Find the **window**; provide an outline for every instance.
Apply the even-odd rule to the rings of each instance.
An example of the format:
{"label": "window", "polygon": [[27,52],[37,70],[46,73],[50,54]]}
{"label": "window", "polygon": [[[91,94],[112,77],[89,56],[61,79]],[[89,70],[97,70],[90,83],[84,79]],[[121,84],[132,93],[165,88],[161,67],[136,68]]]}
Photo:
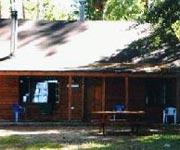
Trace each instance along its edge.
{"label": "window", "polygon": [[33,103],[47,103],[48,101],[48,82],[46,81],[42,82],[38,82],[36,85],[35,91],[33,95],[33,100],[32,98]]}
{"label": "window", "polygon": [[59,101],[59,82],[57,79],[50,77],[47,78],[43,77],[21,77],[20,80],[20,99],[21,103],[58,103]]}

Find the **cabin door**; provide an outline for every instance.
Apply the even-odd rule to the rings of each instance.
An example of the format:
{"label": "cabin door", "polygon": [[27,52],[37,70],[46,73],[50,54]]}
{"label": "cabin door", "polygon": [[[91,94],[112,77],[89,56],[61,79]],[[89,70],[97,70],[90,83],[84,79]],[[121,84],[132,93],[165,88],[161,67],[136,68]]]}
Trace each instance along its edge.
{"label": "cabin door", "polygon": [[82,103],[83,105],[82,98],[82,82],[81,78],[76,77],[76,79],[74,76],[72,86],[72,95],[71,110],[71,119],[74,120],[82,120]]}
{"label": "cabin door", "polygon": [[100,85],[96,85],[94,88],[94,99],[92,100],[91,107],[91,111],[98,111],[102,110],[102,87]]}
{"label": "cabin door", "polygon": [[102,81],[103,80],[93,79],[88,79],[87,81],[86,79],[85,88],[85,92],[84,109],[84,119],[85,121],[89,121],[91,117],[91,112],[95,111],[102,110],[102,83],[101,85]]}

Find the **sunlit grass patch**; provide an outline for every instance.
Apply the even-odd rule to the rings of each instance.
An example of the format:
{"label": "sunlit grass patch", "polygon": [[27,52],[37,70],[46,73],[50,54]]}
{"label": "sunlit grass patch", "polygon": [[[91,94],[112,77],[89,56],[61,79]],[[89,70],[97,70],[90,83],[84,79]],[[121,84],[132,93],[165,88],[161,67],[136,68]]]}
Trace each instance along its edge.
{"label": "sunlit grass patch", "polygon": [[170,148],[171,149],[175,150],[179,150],[180,144],[180,135],[170,134],[152,134],[154,135],[144,136],[139,138],[138,140],[144,145],[146,146],[144,147],[151,147],[151,149],[157,149],[157,148],[161,150],[162,149]]}
{"label": "sunlit grass patch", "polygon": [[180,135],[168,134],[152,134],[154,135],[144,136],[140,137],[139,140],[145,143],[148,142],[161,140],[166,141],[166,140],[170,141],[174,140],[172,141],[177,140],[177,141],[180,140]]}
{"label": "sunlit grass patch", "polygon": [[19,149],[24,147],[22,146],[21,148],[21,143],[23,140],[23,139],[19,137],[12,135],[14,136],[10,136],[0,137],[0,149],[7,150],[5,149],[10,150],[8,149],[14,150]]}
{"label": "sunlit grass patch", "polygon": [[50,142],[46,141],[48,142],[38,142],[34,143],[36,142],[30,144],[29,146],[28,144],[26,148],[29,150],[49,150],[54,149],[52,150],[57,150],[63,147],[61,146],[63,145],[61,145],[57,143]]}
{"label": "sunlit grass patch", "polygon": [[109,144],[103,144],[92,142],[88,142],[90,143],[85,143],[79,146],[82,148],[87,149],[92,148],[90,149],[95,148],[104,148]]}
{"label": "sunlit grass patch", "polygon": [[76,149],[81,150],[97,150],[98,148],[98,150],[106,148],[108,145],[109,144],[105,144],[94,142],[87,142],[89,143],[75,144],[65,144],[61,150],[78,150]]}
{"label": "sunlit grass patch", "polygon": [[62,146],[58,143],[46,141],[38,140],[37,139],[35,140],[30,139],[28,140],[24,138],[20,137],[22,136],[12,135],[14,136],[10,136],[2,137],[0,139],[0,149],[14,149],[12,150],[19,149],[36,150],[40,150],[40,149],[44,150],[47,149],[51,150],[52,149],[54,150],[62,148]]}
{"label": "sunlit grass patch", "polygon": [[19,137],[15,136],[4,136],[6,137],[1,137],[0,140],[0,145],[4,145],[9,144],[7,145],[11,144],[10,145],[19,143],[23,140]]}

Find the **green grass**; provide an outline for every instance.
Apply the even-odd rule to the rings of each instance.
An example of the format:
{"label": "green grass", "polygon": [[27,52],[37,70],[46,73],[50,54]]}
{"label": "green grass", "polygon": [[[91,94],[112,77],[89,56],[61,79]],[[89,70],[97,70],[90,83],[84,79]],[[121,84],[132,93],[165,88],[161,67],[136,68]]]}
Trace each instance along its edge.
{"label": "green grass", "polygon": [[176,133],[157,133],[155,134],[143,135],[139,136],[135,135],[119,135],[109,136],[111,135],[102,136],[103,140],[100,140],[101,139],[101,135],[97,135],[98,139],[98,140],[94,139],[93,139],[89,141],[85,140],[73,142],[73,141],[63,143],[61,140],[57,139],[51,139],[51,138],[44,135],[45,136],[40,138],[36,138],[35,139],[36,135],[14,135],[10,136],[0,137],[0,149],[7,150],[11,149],[12,150],[16,150],[20,149],[27,150],[60,150],[64,148],[68,150],[179,150],[180,146],[180,136]]}
{"label": "green grass", "polygon": [[170,134],[153,134],[155,135],[147,136],[146,136],[139,138],[139,140],[144,146],[145,147],[149,148],[150,149],[169,149],[178,150],[180,146],[180,135]]}
{"label": "green grass", "polygon": [[49,149],[58,149],[62,148],[61,144],[55,143],[56,142],[51,142],[43,140],[37,140],[36,138],[36,140],[29,138],[30,139],[26,138],[28,139],[21,137],[23,136],[7,136],[5,137],[1,137],[0,140],[0,150],[2,149],[6,150],[7,149],[17,150],[15,149],[32,150]]}

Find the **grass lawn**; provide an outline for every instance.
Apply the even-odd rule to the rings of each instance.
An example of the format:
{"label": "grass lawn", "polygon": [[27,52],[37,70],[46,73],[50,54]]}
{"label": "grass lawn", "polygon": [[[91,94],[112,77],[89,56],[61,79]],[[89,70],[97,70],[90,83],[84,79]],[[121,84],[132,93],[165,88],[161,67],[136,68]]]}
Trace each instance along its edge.
{"label": "grass lawn", "polygon": [[168,128],[161,130],[156,130],[137,135],[126,132],[113,135],[111,134],[107,134],[104,136],[98,134],[98,128],[92,127],[14,127],[6,128],[5,127],[0,129],[0,150],[20,150],[18,149],[29,150],[75,150],[79,149],[80,150],[164,150],[168,149],[175,150],[180,150],[180,134],[179,129],[174,130],[174,128]]}

